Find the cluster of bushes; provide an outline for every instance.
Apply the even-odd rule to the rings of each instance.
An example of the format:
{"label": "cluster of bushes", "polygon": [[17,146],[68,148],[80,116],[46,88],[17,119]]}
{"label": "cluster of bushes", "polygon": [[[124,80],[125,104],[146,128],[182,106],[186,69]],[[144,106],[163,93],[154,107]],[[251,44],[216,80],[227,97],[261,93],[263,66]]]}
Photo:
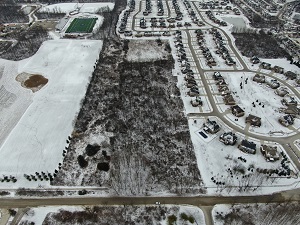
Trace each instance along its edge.
{"label": "cluster of bushes", "polygon": [[[102,154],[106,161],[102,162],[100,162],[97,164],[97,168],[100,170],[107,172],[109,170],[109,166],[110,156],[108,156],[106,151],[104,150],[103,149]],[[98,145],[94,145],[88,144],[85,149],[85,154],[89,157],[95,156],[98,152],[100,150],[100,146]],[[79,155],[77,158],[78,163],[81,168],[86,168],[88,165],[88,158],[85,158],[84,155]]]}
{"label": "cluster of bushes", "polygon": [[13,182],[13,183],[17,182],[17,180],[15,176],[9,175],[11,176],[5,176],[1,179],[0,180],[2,182]]}
{"label": "cluster of bushes", "polygon": [[190,223],[194,223],[195,221],[194,217],[190,215],[189,217],[187,214],[183,213],[180,214],[181,219],[186,220],[184,221],[189,221]]}
{"label": "cluster of bushes", "polygon": [[36,181],[40,180],[41,181],[45,180],[48,181],[48,180],[52,181],[54,179],[52,178],[56,176],[56,173],[53,174],[53,175],[50,173],[40,172],[42,173],[36,172],[35,175],[31,174],[27,175],[29,174],[24,174],[24,177],[29,181]]}
{"label": "cluster of bushes", "polygon": [[256,56],[260,58],[286,58],[290,55],[286,52],[286,50],[281,47],[273,36],[266,33],[262,30],[258,33],[256,33],[250,30],[246,31],[248,32],[240,33],[233,33],[233,35],[235,39],[235,43],[236,45],[243,55],[249,57]]}

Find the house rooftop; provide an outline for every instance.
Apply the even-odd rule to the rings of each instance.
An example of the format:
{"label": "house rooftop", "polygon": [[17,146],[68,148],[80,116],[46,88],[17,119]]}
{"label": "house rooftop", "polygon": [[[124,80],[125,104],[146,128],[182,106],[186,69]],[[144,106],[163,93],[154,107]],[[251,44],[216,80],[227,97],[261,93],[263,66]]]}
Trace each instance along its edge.
{"label": "house rooftop", "polygon": [[244,140],[241,141],[241,145],[247,148],[255,150],[256,148],[256,144],[255,143],[244,139]]}

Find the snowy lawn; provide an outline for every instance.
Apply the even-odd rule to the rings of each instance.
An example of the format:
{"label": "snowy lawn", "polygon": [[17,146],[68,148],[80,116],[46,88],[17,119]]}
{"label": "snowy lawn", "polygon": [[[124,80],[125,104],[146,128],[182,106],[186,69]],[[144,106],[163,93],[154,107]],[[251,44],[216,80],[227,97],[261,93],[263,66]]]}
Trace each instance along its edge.
{"label": "snowy lawn", "polygon": [[129,42],[129,49],[127,55],[127,60],[133,62],[144,62],[165,59],[167,54],[168,54],[164,46],[163,42],[161,46],[158,45],[156,41],[152,40],[134,40]]}
{"label": "snowy lawn", "polygon": [[[41,74],[49,80],[47,84],[40,90],[34,93],[32,97],[32,102],[20,120],[11,132],[0,149],[0,167],[1,175],[12,175],[19,179],[23,179],[23,173],[32,174],[43,171],[52,173],[63,159],[62,152],[67,145],[66,140],[73,130],[73,122],[80,108],[80,103],[85,94],[89,80],[94,69],[93,67],[97,59],[102,46],[102,41],[60,40],[53,40],[45,42],[34,56],[19,63],[18,71],[15,69],[10,75],[16,77],[18,73],[24,72],[34,74]],[[30,90],[26,90],[27,93],[24,98],[19,94],[18,98],[27,100]],[[7,117],[7,113],[12,113],[8,110],[0,112],[2,116]],[[15,82],[11,84],[18,87],[21,84]],[[7,61],[6,67],[12,62]],[[15,107],[16,102],[10,107]],[[17,181],[16,185],[20,185]]]}
{"label": "snowy lawn", "polygon": [[[284,114],[279,112],[279,108],[285,107],[281,102],[282,98],[275,94],[275,90],[270,88],[265,84],[259,84],[253,81],[252,79],[255,74],[254,73],[234,72],[229,73],[221,72],[221,74],[225,80],[228,85],[229,89],[233,94],[232,95],[238,105],[245,111],[245,116],[238,118],[238,121],[234,121],[235,117],[232,116],[231,113],[227,117],[234,123],[244,127],[246,126],[245,119],[250,113],[256,116],[261,117],[262,123],[262,127],[251,127],[249,131],[251,132],[258,133],[265,135],[269,135],[269,132],[283,131],[287,134],[293,133],[294,131],[281,125],[278,121],[278,118]],[[295,119],[295,123],[293,126],[297,129],[299,129],[299,121]],[[223,111],[231,107],[224,104],[224,107],[218,107]],[[206,77],[212,78],[213,73],[207,73]],[[217,86],[211,82],[211,86],[214,88]],[[222,98],[217,101],[222,104]],[[243,86],[243,90],[240,87],[241,82]],[[300,99],[294,98],[299,102]],[[255,107],[252,106],[254,102]],[[218,94],[214,97],[217,98]],[[292,90],[289,91],[292,93]]]}
{"label": "snowy lawn", "polygon": [[43,6],[39,11],[40,12],[68,13],[77,9],[78,8],[80,9],[79,12],[86,13],[95,13],[101,9],[102,8],[107,8],[107,6],[109,10],[112,10],[114,7],[114,3],[108,2],[102,2],[100,3],[61,3]]}

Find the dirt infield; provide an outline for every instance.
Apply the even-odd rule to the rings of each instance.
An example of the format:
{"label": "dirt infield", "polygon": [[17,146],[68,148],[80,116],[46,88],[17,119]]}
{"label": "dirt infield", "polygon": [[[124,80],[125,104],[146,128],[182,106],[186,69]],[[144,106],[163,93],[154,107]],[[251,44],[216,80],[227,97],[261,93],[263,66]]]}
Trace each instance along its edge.
{"label": "dirt infield", "polygon": [[43,75],[36,74],[20,73],[16,78],[17,81],[20,82],[22,87],[27,88],[32,90],[32,92],[35,92],[39,90],[48,83],[48,79],[42,76]]}

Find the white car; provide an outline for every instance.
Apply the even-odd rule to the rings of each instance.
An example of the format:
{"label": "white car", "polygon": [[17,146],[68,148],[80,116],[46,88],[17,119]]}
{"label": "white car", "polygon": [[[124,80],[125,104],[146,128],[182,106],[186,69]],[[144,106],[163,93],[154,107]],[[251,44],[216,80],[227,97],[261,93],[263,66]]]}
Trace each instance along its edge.
{"label": "white car", "polygon": [[162,203],[158,202],[155,202],[156,205],[160,205]]}

